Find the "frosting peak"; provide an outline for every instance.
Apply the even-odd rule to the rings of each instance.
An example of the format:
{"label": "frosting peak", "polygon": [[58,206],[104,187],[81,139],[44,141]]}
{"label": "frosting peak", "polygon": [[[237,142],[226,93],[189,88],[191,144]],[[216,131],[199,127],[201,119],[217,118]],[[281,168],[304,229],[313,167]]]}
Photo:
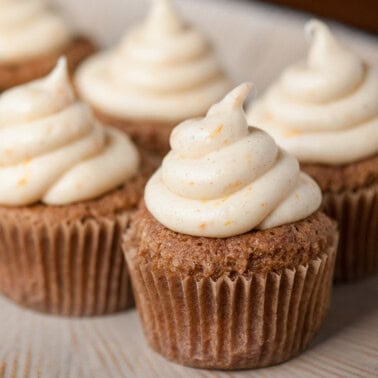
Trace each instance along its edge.
{"label": "frosting peak", "polygon": [[364,158],[378,152],[378,72],[376,68],[369,67],[357,56],[338,42],[325,24],[317,20],[312,20],[306,26],[305,31],[310,41],[310,46],[307,59],[285,69],[278,81],[271,86],[263,98],[252,107],[249,113],[251,122],[261,126],[269,131],[283,147],[297,156],[301,161],[331,164],[343,164]]}
{"label": "frosting peak", "polygon": [[221,68],[214,53],[207,42],[199,32],[184,23],[169,0],[155,0],[146,21],[126,33],[118,46],[112,50],[92,57],[79,68],[76,77],[78,88],[81,94],[90,104],[104,112],[123,119],[146,120],[169,122],[178,122],[184,119],[205,114],[211,104],[219,100],[230,89],[230,81]]}
{"label": "frosting peak", "polygon": [[243,84],[232,91],[220,102],[210,108],[205,118],[185,121],[174,129],[171,135],[170,142],[172,150],[180,154],[181,157],[190,158],[196,158],[235,142],[248,134],[248,126],[242,106],[249,93],[251,86],[250,84]]}
{"label": "frosting peak", "polygon": [[307,62],[309,66],[313,66],[315,67],[323,64],[324,60],[327,60],[329,52],[332,52],[332,50],[341,51],[340,47],[327,26],[323,23],[317,20],[310,20],[305,26],[305,34],[307,39],[310,43],[310,49],[308,55]]}
{"label": "frosting peak", "polygon": [[244,83],[234,89],[225,96],[224,99],[217,104],[213,105],[209,110],[208,114],[209,116],[217,114],[222,114],[227,111],[242,110],[242,107],[252,88],[252,83]]}
{"label": "frosting peak", "polygon": [[154,39],[162,34],[173,34],[178,32],[182,30],[184,26],[182,22],[178,16],[172,4],[171,0],[153,0],[153,5],[147,18],[145,26],[145,35],[150,38]]}
{"label": "frosting peak", "polygon": [[8,63],[31,58],[58,49],[68,42],[71,33],[68,27],[64,21],[47,7],[45,0],[2,0],[0,3],[0,62]]}
{"label": "frosting peak", "polygon": [[148,182],[145,192],[145,199],[148,210],[164,225],[175,231],[195,236],[218,237],[226,237],[241,234],[251,230],[269,228],[305,218],[317,209],[320,204],[321,197],[319,188],[310,178],[299,171],[299,164],[295,159],[278,148],[271,137],[263,131],[248,126],[242,105],[250,90],[250,84],[242,84],[227,95],[222,101],[211,108],[205,118],[185,121],[174,129],[171,138],[171,151],[164,160],[162,166]]}
{"label": "frosting peak", "polygon": [[[75,96],[69,81],[65,58],[60,58],[54,70],[46,77],[6,91],[1,97],[0,106],[0,126],[9,126],[15,123],[26,121],[30,121],[59,111],[74,101]],[[56,96],[51,96],[51,93],[56,93]]]}
{"label": "frosting peak", "polygon": [[3,93],[0,98],[0,204],[12,206],[26,205],[41,201],[47,204],[60,205],[95,198],[115,188],[137,172],[139,158],[136,149],[125,134],[110,128],[106,130],[96,122],[88,108],[76,100],[68,78],[66,59],[62,57],[53,71],[46,77],[12,89]]}
{"label": "frosting peak", "polygon": [[310,42],[310,48],[306,61],[288,68],[282,75],[282,86],[287,93],[294,99],[302,101],[321,103],[326,102],[347,93],[355,88],[357,83],[362,79],[364,72],[364,66],[360,59],[347,49],[337,42],[328,28],[325,24],[317,20],[312,20],[305,26],[305,33]]}

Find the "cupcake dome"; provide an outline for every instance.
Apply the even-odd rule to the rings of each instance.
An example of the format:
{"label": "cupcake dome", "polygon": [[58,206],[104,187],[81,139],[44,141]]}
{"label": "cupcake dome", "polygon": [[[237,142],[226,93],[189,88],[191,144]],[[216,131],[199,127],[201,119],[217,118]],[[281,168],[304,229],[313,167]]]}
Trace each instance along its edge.
{"label": "cupcake dome", "polygon": [[303,163],[320,163],[333,165],[349,163],[369,157],[378,152],[378,70],[368,65],[337,41],[324,23],[314,20],[307,24],[306,33],[311,44],[307,59],[285,69],[280,78],[269,88],[267,92],[249,111],[249,118],[252,123],[264,128],[276,139],[277,143],[294,155]]}

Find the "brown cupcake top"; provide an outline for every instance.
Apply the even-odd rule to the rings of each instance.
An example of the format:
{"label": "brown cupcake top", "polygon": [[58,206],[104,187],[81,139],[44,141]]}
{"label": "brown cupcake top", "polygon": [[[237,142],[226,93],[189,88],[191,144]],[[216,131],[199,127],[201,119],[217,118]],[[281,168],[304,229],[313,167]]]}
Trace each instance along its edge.
{"label": "brown cupcake top", "polygon": [[279,272],[286,268],[293,269],[301,265],[305,265],[311,260],[320,256],[335,235],[337,225],[323,213],[319,211],[304,220],[266,230],[249,232],[241,235],[227,238],[217,238],[195,237],[177,233],[168,229],[159,223],[148,211],[143,204],[140,210],[136,213],[132,227],[125,236],[125,250],[132,254],[136,265],[152,264],[154,269],[180,274],[196,276],[197,278],[206,277],[216,278],[225,273],[231,277],[235,274],[242,274],[248,276],[257,272]]}
{"label": "brown cupcake top", "polygon": [[76,37],[70,41],[67,45],[48,54],[27,59],[21,62],[3,63],[0,64],[0,92],[4,91],[10,88],[42,77],[46,75],[51,71],[58,61],[59,57],[63,56],[67,57],[68,66],[71,74],[76,69],[77,65],[87,57],[96,51],[96,47],[90,40],[83,37]]}
{"label": "brown cupcake top", "polygon": [[164,156],[169,152],[169,139],[171,131],[178,124],[175,122],[170,122],[154,121],[146,119],[144,120],[128,120],[110,115],[92,106],[92,110],[97,119],[106,125],[110,125],[118,128],[126,132],[137,145],[146,150]]}
{"label": "brown cupcake top", "polygon": [[341,165],[328,165],[309,163],[302,163],[301,168],[316,180],[323,192],[339,192],[345,190],[355,190],[359,188],[368,186],[378,181],[378,155],[374,155],[374,156],[352,163]]}

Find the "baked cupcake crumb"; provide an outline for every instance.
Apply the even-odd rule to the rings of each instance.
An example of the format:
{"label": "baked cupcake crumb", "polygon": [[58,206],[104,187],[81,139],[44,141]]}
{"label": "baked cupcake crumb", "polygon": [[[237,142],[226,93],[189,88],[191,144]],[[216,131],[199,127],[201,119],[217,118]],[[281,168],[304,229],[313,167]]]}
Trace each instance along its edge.
{"label": "baked cupcake crumb", "polygon": [[71,75],[81,61],[96,51],[96,48],[93,42],[84,37],[75,37],[64,49],[58,49],[55,51],[48,54],[15,63],[0,63],[0,92],[17,85],[36,79],[40,78],[48,74],[55,66],[60,56],[66,56],[69,70],[70,70]]}
{"label": "baked cupcake crumb", "polygon": [[311,163],[302,163],[300,168],[315,179],[321,188],[323,192],[339,192],[343,190],[348,190],[352,191],[360,188],[367,187],[378,180],[378,155],[376,155],[362,160],[347,164],[339,165],[330,165]]}
{"label": "baked cupcake crumb", "polygon": [[143,265],[151,263],[156,270],[194,276],[197,278],[208,277],[215,279],[226,273],[231,277],[240,274],[247,277],[256,272],[277,272],[287,269],[292,269],[300,265],[306,265],[309,261],[317,258],[323,253],[336,231],[336,223],[320,211],[315,213],[301,221],[276,227],[268,230],[253,231],[240,235],[227,238],[217,238],[195,237],[174,232],[161,225],[149,212],[144,205],[135,215],[130,229],[126,238],[126,244],[137,250],[133,256],[137,265]]}

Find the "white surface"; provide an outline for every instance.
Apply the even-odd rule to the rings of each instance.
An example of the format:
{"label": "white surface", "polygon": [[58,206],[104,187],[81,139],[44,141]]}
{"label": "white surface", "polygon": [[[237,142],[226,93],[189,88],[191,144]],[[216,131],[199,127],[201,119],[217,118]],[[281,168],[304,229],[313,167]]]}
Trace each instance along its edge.
{"label": "white surface", "polygon": [[142,334],[137,314],[135,310],[113,316],[91,319],[72,319],[56,318],[25,311],[0,297],[0,378],[7,378],[61,378],[75,378],[79,377],[98,378],[162,378],[231,378],[256,377],[304,378],[317,377],[327,378],[378,377],[378,277],[358,284],[336,287],[331,310],[326,323],[321,332],[307,352],[284,364],[269,368],[252,371],[228,372],[197,370],[182,367],[167,361],[149,349]]}
{"label": "white surface", "polygon": [[[86,377],[95,378],[140,377],[144,378],[165,377],[219,377],[223,378],[242,377],[378,377],[378,278],[356,284],[336,288],[331,311],[325,326],[310,350],[290,362],[279,366],[252,372],[212,372],[184,368],[166,361],[149,350],[144,341],[135,310],[114,316],[94,319],[73,320],[44,316],[23,310],[0,298],[0,378],[18,377],[67,378]],[[302,29],[306,17],[259,4],[217,0],[188,0],[180,3],[186,17],[201,27],[214,42],[236,82],[253,80],[261,91],[284,65],[295,60],[303,54],[305,45]],[[90,32],[103,43],[115,41],[133,20],[142,16],[147,2],[139,0],[130,1],[122,0],[105,1],[59,0],[68,14],[74,14],[75,23],[80,22],[83,29]],[[372,37],[335,25],[335,32],[370,62],[378,63],[378,41]]]}

